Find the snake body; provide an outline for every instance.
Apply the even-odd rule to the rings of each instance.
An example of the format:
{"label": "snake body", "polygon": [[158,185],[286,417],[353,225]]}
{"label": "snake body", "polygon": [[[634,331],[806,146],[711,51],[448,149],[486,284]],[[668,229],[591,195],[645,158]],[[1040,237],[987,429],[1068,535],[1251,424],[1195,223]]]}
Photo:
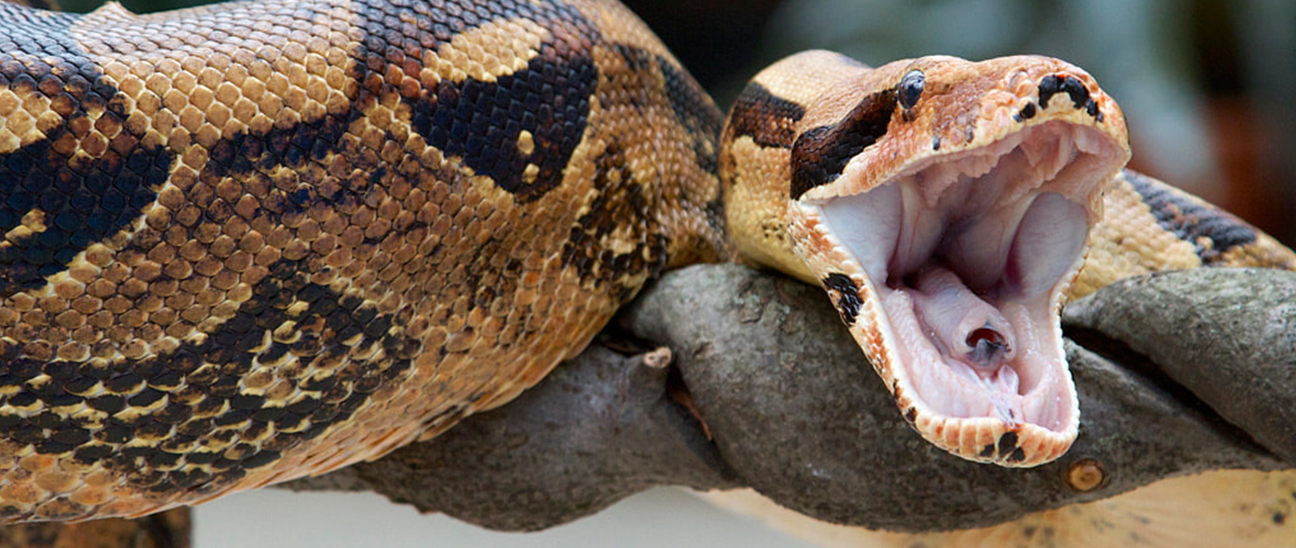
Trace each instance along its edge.
{"label": "snake body", "polygon": [[0,244],[0,399],[0,516],[7,520],[59,520],[144,513],[375,458],[418,437],[433,435],[468,414],[504,403],[581,349],[646,279],[665,268],[722,256],[715,141],[722,119],[719,110],[646,28],[619,4],[604,2],[341,2],[256,1],[136,17],[114,3],[82,16],[0,5],[0,195],[4,242]]}
{"label": "snake body", "polygon": [[[996,139],[965,126],[932,126],[927,104],[942,91],[970,106],[998,88],[989,65],[964,64],[951,80],[932,69],[918,95],[895,68],[872,70],[822,53],[799,58],[814,75],[839,69],[876,77],[820,103],[825,90],[786,83],[787,70],[763,73],[740,101],[722,138],[722,114],[660,42],[628,10],[612,1],[263,0],[138,16],[112,3],[83,16],[0,3],[0,210],[0,517],[8,522],[137,515],[337,468],[443,431],[464,416],[505,403],[585,345],[620,306],[663,269],[732,256],[724,225],[745,260],[768,263],[823,284],[793,257],[785,210],[874,145],[825,139],[799,164],[788,147],[853,111],[872,129],[875,143],[973,148]],[[1011,114],[1042,121],[1045,111],[1104,124],[1116,138],[1107,221],[1094,229],[1089,264],[1073,287],[1082,292],[1142,270],[1221,264],[1296,265],[1289,251],[1238,220],[1143,176],[1116,172],[1124,158],[1120,112],[1082,72],[1043,58],[1000,61],[994,70],[1048,68],[1057,106],[1077,98],[1079,84],[1094,101],[1049,111],[1033,79],[1037,117],[1015,103],[999,135],[1016,135]],[[942,445],[970,457],[1024,466],[1058,455],[1066,443],[1049,448],[1000,423],[989,454],[979,436],[970,455],[958,443]],[[735,173],[804,171],[811,164],[819,175],[756,184]],[[825,283],[838,308],[868,306],[869,296]],[[929,421],[897,394],[903,412],[917,427]],[[952,426],[928,439],[960,435]]]}

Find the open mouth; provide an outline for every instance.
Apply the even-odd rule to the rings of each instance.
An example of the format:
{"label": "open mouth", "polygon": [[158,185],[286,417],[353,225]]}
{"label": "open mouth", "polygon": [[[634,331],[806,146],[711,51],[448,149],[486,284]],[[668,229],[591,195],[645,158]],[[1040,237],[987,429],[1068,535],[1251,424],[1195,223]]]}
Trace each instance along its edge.
{"label": "open mouth", "polygon": [[[1029,423],[1058,433],[1072,427],[1078,418],[1074,392],[1066,366],[1056,312],[1066,290],[1081,265],[1090,226],[1098,220],[1099,192],[1125,155],[1109,135],[1088,126],[1055,120],[1022,129],[984,147],[930,157],[915,163],[887,181],[859,194],[800,202],[803,214],[817,216],[856,264],[845,264],[881,307],[883,351],[898,385],[911,394],[923,411],[948,418],[997,418],[1010,428]],[[851,177],[852,165],[841,176]]]}

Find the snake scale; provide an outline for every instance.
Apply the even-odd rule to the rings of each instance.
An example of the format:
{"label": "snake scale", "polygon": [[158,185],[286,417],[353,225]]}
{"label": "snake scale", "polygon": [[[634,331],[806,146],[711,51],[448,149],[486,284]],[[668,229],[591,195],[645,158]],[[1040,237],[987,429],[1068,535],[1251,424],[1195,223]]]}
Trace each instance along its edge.
{"label": "snake scale", "polygon": [[[583,346],[646,281],[669,267],[734,258],[778,267],[822,286],[896,397],[902,414],[926,438],[965,458],[1022,466],[1057,458],[1074,437],[1078,412],[1065,363],[1056,359],[1057,311],[1064,298],[1140,272],[1213,265],[1296,266],[1292,253],[1238,219],[1147,177],[1119,170],[1128,156],[1123,115],[1085,72],[1059,61],[1025,56],[971,64],[951,57],[902,61],[873,70],[826,51],[797,55],[760,73],[739,98],[728,120],[652,33],[622,5],[602,0],[257,0],[140,16],[112,3],[86,15],[0,3],[0,344],[0,519],[7,522],[138,515],[345,466],[442,431],[464,416],[505,403]],[[931,386],[968,388],[966,400],[933,398]],[[1073,286],[1091,224],[1089,262]],[[853,228],[883,235],[876,250]],[[905,365],[917,353],[931,366]]]}

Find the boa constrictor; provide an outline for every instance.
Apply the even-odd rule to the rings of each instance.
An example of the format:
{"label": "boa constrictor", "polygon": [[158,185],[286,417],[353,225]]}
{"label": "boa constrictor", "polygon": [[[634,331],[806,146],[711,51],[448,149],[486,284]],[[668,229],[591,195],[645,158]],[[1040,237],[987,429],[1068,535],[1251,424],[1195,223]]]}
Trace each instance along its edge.
{"label": "boa constrictor", "polygon": [[[1137,272],[1220,264],[1296,265],[1291,253],[1246,224],[1146,177],[1119,171],[1129,155],[1122,112],[1082,70],[1056,60],[1024,56],[977,63],[942,57],[902,61],[873,70],[828,52],[803,53],[763,71],[739,98],[727,125],[715,105],[649,30],[622,6],[610,1],[257,0],[140,16],[113,3],[81,16],[0,3],[0,421],[0,518],[8,522],[138,515],[345,466],[442,431],[469,414],[503,404],[581,348],[647,280],[667,268],[739,255],[823,285],[909,420],[926,439],[966,458],[1026,467],[1058,457],[1076,435],[1077,401],[1060,353],[1057,310],[1065,298]],[[1087,232],[1092,246],[1078,283],[1071,283],[1084,255]]]}

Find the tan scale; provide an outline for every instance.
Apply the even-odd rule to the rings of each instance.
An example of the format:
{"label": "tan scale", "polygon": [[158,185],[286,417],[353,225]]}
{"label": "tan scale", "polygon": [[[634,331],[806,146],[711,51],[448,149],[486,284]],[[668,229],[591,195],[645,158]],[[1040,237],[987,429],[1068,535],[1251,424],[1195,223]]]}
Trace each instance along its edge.
{"label": "tan scale", "polygon": [[[58,145],[93,160],[145,146],[168,150],[176,159],[154,202],[142,208],[138,219],[79,253],[41,288],[11,294],[0,307],[0,346],[33,359],[62,359],[107,368],[124,360],[147,360],[202,343],[245,308],[288,261],[310,268],[295,277],[396,321],[383,335],[408,339],[409,370],[386,379],[363,380],[392,365],[391,351],[361,333],[346,336],[305,315],[311,304],[290,296],[278,305],[285,319],[257,334],[248,351],[258,354],[234,388],[272,411],[313,399],[337,406],[363,384],[371,391],[345,421],[337,421],[312,440],[277,442],[308,430],[311,419],[278,430],[273,420],[230,419],[235,408],[203,388],[228,364],[198,362],[187,375],[161,385],[142,379],[124,386],[95,383],[56,414],[102,430],[105,420],[143,424],[169,409],[188,408],[192,418],[135,433],[112,450],[168,450],[179,456],[170,463],[116,468],[101,460],[83,466],[69,453],[37,456],[29,444],[8,452],[12,459],[39,457],[42,466],[72,470],[47,474],[6,474],[6,520],[64,519],[142,514],[375,458],[420,436],[432,436],[468,414],[503,403],[540,379],[558,361],[578,353],[618,307],[661,267],[720,257],[723,241],[702,208],[719,198],[718,181],[698,165],[692,141],[714,138],[682,125],[669,105],[663,73],[633,67],[566,21],[499,16],[426,50],[419,41],[394,45],[376,57],[362,58],[370,72],[356,80],[364,7],[344,2],[301,4],[268,2],[135,16],[114,3],[70,21],[68,35],[101,69],[126,119],[101,110],[86,112],[90,132]],[[457,157],[430,146],[411,124],[412,102],[444,82],[489,84],[519,72],[553,43],[592,60],[596,73],[585,125],[556,185],[537,200],[522,202]],[[223,142],[330,120],[343,120],[336,147],[293,167],[282,163],[224,175],[212,168]],[[37,139],[58,121],[9,115],[15,102],[49,115],[50,100],[4,88],[3,154]],[[612,25],[686,76],[648,31],[621,7],[589,3],[604,28]],[[222,479],[213,463],[186,462],[185,455],[211,454],[237,462],[270,448],[281,453],[268,465],[246,468],[240,478]],[[150,469],[170,479],[184,473],[211,476],[191,488],[150,489]],[[352,191],[352,202],[312,201],[295,210],[284,206],[296,192],[335,194]],[[83,402],[120,393],[125,398],[152,398],[108,414]],[[273,347],[301,344],[305,337],[341,350],[335,354],[272,353]],[[511,144],[527,157],[543,151],[542,137],[526,130]],[[12,241],[40,234],[49,212],[34,210]],[[718,128],[720,114],[698,89],[694,109]],[[33,416],[46,410],[40,402],[0,408],[0,413]],[[343,390],[309,389],[310,382],[331,380]],[[588,268],[578,272],[563,261],[583,255]],[[588,242],[569,244],[573,229],[589,231]],[[521,179],[534,182],[540,169],[533,161]],[[29,389],[48,381],[39,375],[25,382]],[[41,14],[25,9],[18,18],[40,18]]]}
{"label": "tan scale", "polygon": [[[732,117],[722,138],[721,173],[727,201],[742,206],[726,208],[726,216],[731,238],[738,259],[774,266],[809,283],[818,282],[795,255],[787,235],[785,214],[787,191],[784,185],[768,183],[790,180],[790,141],[786,147],[763,146],[748,135],[734,135]],[[827,87],[837,82],[863,74],[868,68],[837,53],[815,50],[787,58],[763,70],[752,79],[752,83],[762,86],[775,96],[800,105],[809,104]],[[763,111],[760,115],[767,132],[794,139],[797,121]]]}
{"label": "tan scale", "polygon": [[[1148,204],[1131,186],[1126,172],[1118,175],[1104,197],[1105,221],[1095,226],[1090,235],[1091,245],[1086,262],[1071,290],[1068,299],[1079,298],[1122,278],[1154,272],[1194,268],[1205,266],[1194,245],[1159,226]],[[1296,270],[1296,260],[1287,249],[1267,234],[1257,231],[1255,244],[1233,247],[1216,258],[1213,266],[1264,266]],[[1192,203],[1208,208],[1214,208],[1198,198],[1164,184],[1164,190]]]}

